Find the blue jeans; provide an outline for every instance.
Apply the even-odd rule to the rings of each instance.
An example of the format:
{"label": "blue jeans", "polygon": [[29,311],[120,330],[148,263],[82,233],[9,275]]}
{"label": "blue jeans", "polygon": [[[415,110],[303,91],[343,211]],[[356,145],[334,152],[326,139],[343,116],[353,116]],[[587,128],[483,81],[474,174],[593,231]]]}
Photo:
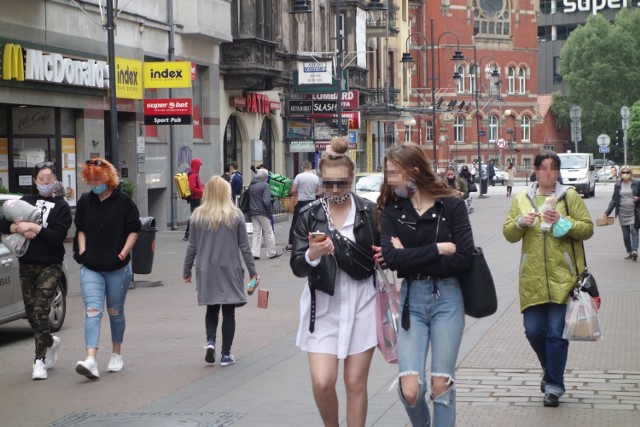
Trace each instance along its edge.
{"label": "blue jeans", "polygon": [[527,339],[538,357],[544,372],[545,392],[561,396],[565,393],[564,378],[564,373],[567,360],[569,342],[562,338],[563,331],[565,324],[566,304],[547,303],[530,307],[524,310],[523,322]]}
{"label": "blue jeans", "polygon": [[100,333],[100,325],[103,314],[105,299],[110,320],[112,343],[122,343],[125,327],[124,303],[131,280],[131,266],[129,264],[119,270],[100,272],[94,271],[82,265],[80,269],[80,282],[85,310],[84,331],[86,348],[98,348]]}
{"label": "blue jeans", "polygon": [[621,229],[622,231],[624,244],[627,252],[628,253],[636,252],[638,249],[638,229],[635,228],[633,224],[629,225],[621,225]]}
{"label": "blue jeans", "polygon": [[[449,389],[438,396],[431,395],[434,405],[434,426],[454,426],[456,417],[455,390],[455,369],[464,327],[464,307],[462,295],[457,277],[437,280],[436,285],[440,297],[434,295],[434,284],[432,280],[412,281],[409,289],[410,328],[406,331],[400,327],[398,334],[398,353],[399,377],[418,375],[419,386],[418,399],[413,406],[407,404],[399,387],[400,397],[413,426],[427,426],[431,425],[428,405],[425,396],[427,390],[426,371],[427,353],[431,342],[431,376],[446,377],[451,384]],[[401,291],[401,306],[405,300],[408,285],[405,279]]]}

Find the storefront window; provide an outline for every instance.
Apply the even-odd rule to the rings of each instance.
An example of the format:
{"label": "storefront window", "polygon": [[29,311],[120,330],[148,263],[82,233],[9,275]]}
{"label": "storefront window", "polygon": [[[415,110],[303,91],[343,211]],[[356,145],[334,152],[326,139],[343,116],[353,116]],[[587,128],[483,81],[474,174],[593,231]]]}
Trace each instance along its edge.
{"label": "storefront window", "polygon": [[241,162],[242,153],[240,135],[237,123],[237,117],[232,115],[227,122],[224,135],[223,158],[225,164],[235,161]]}
{"label": "storefront window", "polygon": [[262,162],[270,171],[274,166],[275,154],[273,148],[273,140],[271,124],[271,119],[265,117],[263,121],[260,133],[260,139],[262,142]]}

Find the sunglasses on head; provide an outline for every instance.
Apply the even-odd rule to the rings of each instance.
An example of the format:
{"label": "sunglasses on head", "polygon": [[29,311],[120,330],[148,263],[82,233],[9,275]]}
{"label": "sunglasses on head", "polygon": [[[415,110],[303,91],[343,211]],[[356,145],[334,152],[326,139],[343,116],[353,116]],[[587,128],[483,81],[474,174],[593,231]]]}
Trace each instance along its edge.
{"label": "sunglasses on head", "polygon": [[55,163],[50,161],[46,161],[44,162],[40,162],[35,165],[37,169],[41,169],[47,167],[49,167],[50,168],[55,166]]}
{"label": "sunglasses on head", "polygon": [[336,186],[339,187],[344,187],[349,185],[351,181],[347,180],[328,180],[322,179],[322,184],[323,186],[328,188]]}
{"label": "sunglasses on head", "polygon": [[105,164],[102,160],[98,159],[90,159],[92,160],[88,160],[85,162],[88,166],[89,165],[101,166]]}

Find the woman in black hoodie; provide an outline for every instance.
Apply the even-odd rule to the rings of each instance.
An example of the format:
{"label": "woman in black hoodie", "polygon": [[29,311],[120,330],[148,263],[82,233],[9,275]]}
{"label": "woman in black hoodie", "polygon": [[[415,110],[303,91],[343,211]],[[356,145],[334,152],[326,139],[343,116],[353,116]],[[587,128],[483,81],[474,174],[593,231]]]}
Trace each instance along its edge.
{"label": "woman in black hoodie", "polygon": [[54,162],[47,161],[36,164],[33,173],[32,194],[24,195],[21,199],[38,208],[40,212],[39,222],[10,222],[4,218],[0,219],[0,231],[5,234],[20,233],[30,240],[29,246],[26,252],[20,259],[20,275],[24,305],[28,321],[34,330],[35,344],[35,358],[33,366],[32,378],[36,380],[47,379],[47,369],[53,367],[56,361],[61,339],[52,335],[49,313],[53,297],[62,274],[62,263],[65,255],[64,240],[71,225],[72,218],[69,205],[61,196],[54,194],[58,184],[56,179]]}
{"label": "woman in black hoodie", "polygon": [[77,203],[75,221],[77,232],[74,244],[74,257],[80,264],[80,281],[85,310],[84,332],[87,355],[86,359],[76,364],[76,372],[93,380],[100,379],[96,361],[100,332],[100,323],[104,309],[105,299],[110,322],[112,342],[112,354],[108,367],[108,372],[117,372],[123,369],[121,350],[125,327],[124,304],[131,278],[130,253],[137,239],[141,226],[138,209],[129,196],[122,192],[117,173],[113,165],[101,157],[86,161],[81,174],[91,191],[82,195]]}

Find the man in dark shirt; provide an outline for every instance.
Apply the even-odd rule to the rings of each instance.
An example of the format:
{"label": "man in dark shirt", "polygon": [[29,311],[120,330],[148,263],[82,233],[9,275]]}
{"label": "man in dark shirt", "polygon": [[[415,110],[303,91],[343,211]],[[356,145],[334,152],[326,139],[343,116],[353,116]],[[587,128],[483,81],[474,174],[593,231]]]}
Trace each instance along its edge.
{"label": "man in dark shirt", "polygon": [[240,197],[242,193],[243,183],[243,179],[242,175],[238,170],[238,165],[236,161],[234,161],[229,164],[230,168],[231,176],[230,174],[231,180],[230,180],[232,191],[232,197],[235,203],[238,197]]}
{"label": "man in dark shirt", "polygon": [[230,168],[230,164],[228,163],[227,162],[224,166],[224,170],[222,176],[223,179],[228,182],[231,183]]}

